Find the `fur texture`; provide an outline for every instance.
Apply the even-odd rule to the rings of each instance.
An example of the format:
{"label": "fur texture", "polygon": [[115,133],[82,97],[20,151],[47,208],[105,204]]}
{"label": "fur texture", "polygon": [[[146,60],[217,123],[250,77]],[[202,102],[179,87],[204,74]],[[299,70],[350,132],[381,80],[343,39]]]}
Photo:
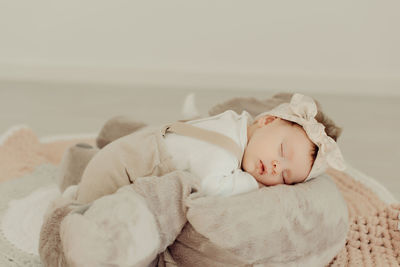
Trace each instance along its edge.
{"label": "fur texture", "polygon": [[[97,199],[92,206],[76,206],[64,203],[50,208],[42,228],[41,237],[40,254],[45,266],[66,266],[68,260],[70,266],[100,266],[104,264],[118,264],[122,266],[141,266],[151,262],[151,258],[164,251],[158,263],[159,266],[302,266],[321,266],[327,264],[337,253],[344,244],[348,226],[347,207],[341,195],[329,177],[313,180],[306,183],[293,186],[275,186],[228,198],[203,197],[196,192],[196,180],[187,173],[181,172],[173,172],[161,177],[153,176],[136,179],[133,184],[123,187],[114,194]],[[210,110],[210,116],[231,109],[240,113],[244,108],[254,116],[290,99],[290,94],[281,94],[261,102],[254,98],[236,98],[216,106]],[[131,120],[113,119],[106,123],[98,139],[98,146],[102,147],[112,141],[143,127],[144,123],[138,123]],[[129,255],[126,246],[137,252],[133,244],[147,239],[142,234],[147,234],[152,241],[144,256]],[[142,219],[148,221],[149,225],[138,223],[138,213],[144,213]],[[109,216],[119,204],[122,206],[115,216]],[[80,245],[84,246],[85,250],[79,249]],[[120,253],[114,248],[121,248]],[[96,182],[91,185],[96,188]]]}
{"label": "fur texture", "polygon": [[157,249],[160,245],[160,241],[156,221],[152,212],[148,209],[145,199],[136,193],[130,188],[123,187],[117,193],[106,196],[99,199],[92,204],[88,210],[83,213],[73,213],[69,215],[62,221],[60,229],[60,235],[65,257],[70,266],[145,266],[157,256]]}
{"label": "fur texture", "polygon": [[79,144],[69,148],[64,154],[63,158],[59,167],[57,179],[60,190],[62,193],[69,186],[78,184],[88,163],[99,150],[99,149],[86,145]]}
{"label": "fur texture", "polygon": [[129,134],[142,128],[147,125],[146,124],[130,117],[124,116],[117,116],[110,119],[105,123],[100,132],[96,140],[97,147],[101,149],[109,143],[119,138]]}
{"label": "fur texture", "polygon": [[[49,250],[42,250],[43,260],[48,266],[61,259],[70,266],[147,266],[177,238],[186,222],[186,215],[187,209],[182,200],[187,198],[191,193],[198,190],[197,180],[188,173],[176,171],[161,177],[149,177],[138,179],[135,184],[122,187],[116,193],[99,198],[89,205],[78,205],[65,216],[58,216],[54,219],[57,223],[58,228],[51,228],[46,224],[42,233],[44,237],[56,236],[58,238],[55,243],[48,243],[48,248],[56,244],[59,248],[52,257],[48,256]],[[56,234],[46,230],[50,228],[55,229]]]}
{"label": "fur texture", "polygon": [[52,267],[56,266],[60,267],[69,266],[64,255],[64,249],[60,235],[60,226],[64,219],[73,209],[71,205],[72,201],[64,198],[60,198],[53,202],[51,206],[48,209],[44,218],[42,227],[41,228],[39,243],[39,252],[40,258],[42,262],[45,267]]}
{"label": "fur texture", "polygon": [[[294,186],[281,185],[263,188],[257,191],[228,198],[218,197],[190,198],[187,202],[189,209],[187,215],[189,223],[173,245],[169,249],[171,254],[179,266],[244,266],[256,264],[264,266],[325,266],[333,258],[344,245],[348,227],[348,218],[346,204],[330,177],[327,176]],[[197,265],[199,261],[204,264]]]}

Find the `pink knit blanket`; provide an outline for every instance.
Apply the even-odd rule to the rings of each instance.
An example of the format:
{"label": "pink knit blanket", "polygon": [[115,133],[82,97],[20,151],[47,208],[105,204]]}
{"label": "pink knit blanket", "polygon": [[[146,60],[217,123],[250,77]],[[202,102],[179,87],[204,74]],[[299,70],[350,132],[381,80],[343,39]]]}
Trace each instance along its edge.
{"label": "pink knit blanket", "polygon": [[368,188],[345,173],[330,169],[328,172],[333,178],[343,195],[348,205],[350,226],[345,247],[340,252],[331,262],[330,266],[400,266],[400,204],[395,204],[389,205],[385,203],[375,194]]}

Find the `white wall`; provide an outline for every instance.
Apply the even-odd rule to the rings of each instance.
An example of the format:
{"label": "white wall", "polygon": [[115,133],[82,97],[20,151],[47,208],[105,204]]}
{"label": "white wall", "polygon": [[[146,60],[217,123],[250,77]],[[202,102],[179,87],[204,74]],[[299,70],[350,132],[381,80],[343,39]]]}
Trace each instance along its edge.
{"label": "white wall", "polygon": [[356,92],[400,94],[400,0],[379,1],[358,0],[354,1],[242,1],[220,0],[184,1],[121,1],[79,0],[57,1],[53,0],[17,1],[0,0],[0,80],[33,80],[37,81],[113,83],[200,88],[229,88],[318,90],[322,92]]}

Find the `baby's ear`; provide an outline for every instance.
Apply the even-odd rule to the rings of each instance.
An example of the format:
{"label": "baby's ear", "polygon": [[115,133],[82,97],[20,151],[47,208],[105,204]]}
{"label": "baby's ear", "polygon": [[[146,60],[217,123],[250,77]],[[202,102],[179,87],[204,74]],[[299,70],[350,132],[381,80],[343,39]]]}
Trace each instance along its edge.
{"label": "baby's ear", "polygon": [[268,124],[272,122],[279,117],[269,115],[265,115],[258,119],[258,122],[257,122],[260,127],[261,127]]}

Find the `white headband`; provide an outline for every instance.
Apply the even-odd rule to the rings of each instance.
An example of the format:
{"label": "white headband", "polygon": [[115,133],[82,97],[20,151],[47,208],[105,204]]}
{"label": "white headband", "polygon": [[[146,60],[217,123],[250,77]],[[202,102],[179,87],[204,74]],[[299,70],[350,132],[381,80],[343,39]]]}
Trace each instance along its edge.
{"label": "white headband", "polygon": [[276,116],[289,121],[295,122],[302,126],[308,136],[313,143],[317,145],[319,149],[315,161],[309,174],[305,181],[309,180],[325,172],[327,165],[335,169],[343,171],[345,168],[345,163],[337,143],[325,133],[325,126],[318,122],[315,118],[317,111],[317,107],[312,98],[299,94],[294,94],[291,99],[290,103],[284,103],[269,111],[260,114],[254,119],[256,120],[263,116],[268,115]]}

